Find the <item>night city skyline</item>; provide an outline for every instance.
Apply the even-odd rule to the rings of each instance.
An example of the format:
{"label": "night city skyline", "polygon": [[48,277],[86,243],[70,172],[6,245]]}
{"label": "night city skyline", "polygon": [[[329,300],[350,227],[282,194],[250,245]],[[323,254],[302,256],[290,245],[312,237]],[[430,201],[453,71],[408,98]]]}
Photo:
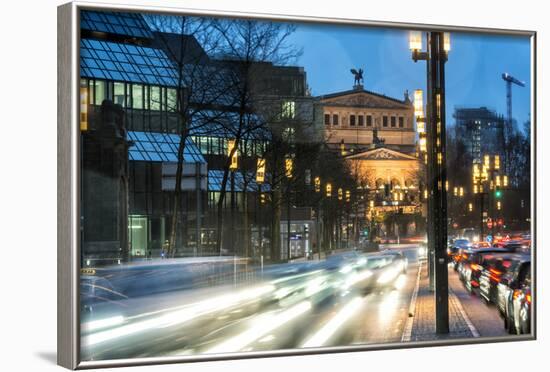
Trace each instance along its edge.
{"label": "night city skyline", "polygon": [[168,356],[200,356],[331,347],[387,345],[476,340],[480,338],[528,339],[534,335],[531,269],[532,250],[531,138],[525,125],[531,108],[531,36],[501,36],[451,32],[433,31],[421,34],[399,29],[225,18],[152,15],[114,11],[86,10],[80,11],[78,131],[79,147],[79,256],[80,356],[85,362]]}

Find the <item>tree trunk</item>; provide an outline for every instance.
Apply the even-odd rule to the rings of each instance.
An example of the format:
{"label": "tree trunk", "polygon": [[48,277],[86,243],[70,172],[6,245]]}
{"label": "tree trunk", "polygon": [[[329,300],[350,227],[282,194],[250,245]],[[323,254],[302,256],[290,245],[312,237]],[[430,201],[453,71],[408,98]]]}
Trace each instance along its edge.
{"label": "tree trunk", "polygon": [[178,157],[176,173],[176,177],[174,189],[174,196],[173,200],[171,221],[170,228],[169,246],[167,254],[170,257],[174,257],[176,250],[177,231],[179,218],[179,214],[181,195],[181,185],[183,169],[184,156],[184,152],[186,140],[188,136],[187,131],[183,131],[180,140],[178,147]]}
{"label": "tree trunk", "polygon": [[280,252],[281,248],[280,231],[281,207],[281,193],[278,188],[272,191],[272,207],[271,230],[271,261],[276,262],[280,260]]}
{"label": "tree trunk", "polygon": [[230,154],[228,154],[228,158],[224,167],[224,171],[222,179],[220,194],[217,204],[217,220],[216,243],[216,249],[220,256],[222,255],[223,243],[223,228],[224,230],[223,222],[224,224],[223,215],[224,210],[223,206],[225,200],[227,183],[229,176],[231,160],[238,148],[239,139],[235,139],[235,145]]}

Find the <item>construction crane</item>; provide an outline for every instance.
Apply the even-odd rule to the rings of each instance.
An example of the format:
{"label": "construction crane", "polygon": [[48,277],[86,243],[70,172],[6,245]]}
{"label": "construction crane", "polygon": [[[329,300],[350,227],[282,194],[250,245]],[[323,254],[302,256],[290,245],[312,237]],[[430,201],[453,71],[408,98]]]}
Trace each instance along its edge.
{"label": "construction crane", "polygon": [[[519,80],[507,73],[502,73],[502,78],[506,83],[506,90],[507,112],[507,117],[505,129],[504,139],[504,143],[507,145],[511,134],[513,126],[512,107],[512,84],[515,84],[521,87],[525,87],[525,83]],[[504,151],[505,161],[505,170],[508,171],[508,151]],[[507,146],[504,147],[507,149]]]}
{"label": "construction crane", "polygon": [[509,74],[508,73],[504,73],[502,74],[502,78],[506,83],[506,88],[507,110],[507,118],[508,124],[511,128],[512,124],[512,84],[515,84],[519,86],[524,87],[525,86],[525,82],[523,82],[515,78]]}

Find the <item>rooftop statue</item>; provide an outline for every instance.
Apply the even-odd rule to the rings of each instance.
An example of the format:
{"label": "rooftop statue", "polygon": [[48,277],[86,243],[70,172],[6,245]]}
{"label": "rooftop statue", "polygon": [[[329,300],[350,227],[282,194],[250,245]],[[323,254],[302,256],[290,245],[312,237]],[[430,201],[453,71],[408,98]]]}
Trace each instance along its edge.
{"label": "rooftop statue", "polygon": [[354,76],[354,86],[360,85],[363,84],[364,80],[363,79],[363,69],[359,68],[359,70],[353,69],[350,70],[351,72]]}

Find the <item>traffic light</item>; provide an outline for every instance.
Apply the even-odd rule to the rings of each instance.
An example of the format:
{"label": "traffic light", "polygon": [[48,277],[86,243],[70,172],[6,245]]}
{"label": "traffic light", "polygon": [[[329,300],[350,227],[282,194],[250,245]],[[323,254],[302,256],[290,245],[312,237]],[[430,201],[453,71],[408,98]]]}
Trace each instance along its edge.
{"label": "traffic light", "polygon": [[501,198],[502,196],[502,191],[500,190],[496,190],[495,193],[495,198]]}

